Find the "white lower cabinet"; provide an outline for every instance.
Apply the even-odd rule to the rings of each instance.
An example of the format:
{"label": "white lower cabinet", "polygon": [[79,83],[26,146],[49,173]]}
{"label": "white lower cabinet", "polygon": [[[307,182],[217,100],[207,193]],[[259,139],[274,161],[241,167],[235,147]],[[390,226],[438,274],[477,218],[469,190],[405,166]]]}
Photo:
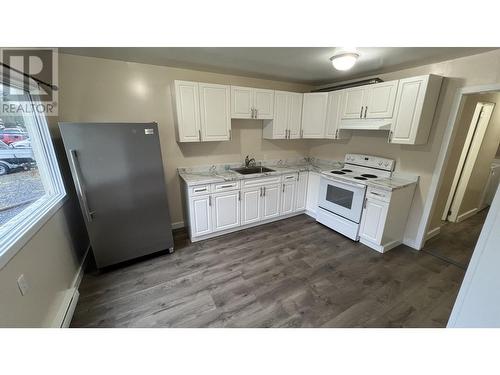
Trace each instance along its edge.
{"label": "white lower cabinet", "polygon": [[389,204],[385,202],[367,198],[365,204],[360,229],[360,236],[372,242],[379,244],[381,243]]}
{"label": "white lower cabinet", "polygon": [[295,197],[296,181],[282,183],[281,200],[281,214],[284,215],[294,212],[295,204]]}
{"label": "white lower cabinet", "polygon": [[311,170],[308,174],[307,184],[306,203],[306,210],[311,216],[315,217],[317,211],[320,183],[320,174]]}
{"label": "white lower cabinet", "polygon": [[211,203],[211,199],[210,195],[206,195],[202,196],[195,196],[190,198],[189,211],[190,209],[190,221],[191,235],[192,237],[203,236],[212,233],[212,226]]}
{"label": "white lower cabinet", "polygon": [[212,196],[211,203],[213,207],[212,211],[213,219],[213,232],[224,230],[240,226],[240,190],[236,190],[232,191],[214,194]]}
{"label": "white lower cabinet", "polygon": [[306,172],[298,172],[298,178],[296,183],[295,196],[295,211],[304,211],[306,208],[307,193],[308,179],[309,172],[305,171]]}
{"label": "white lower cabinet", "polygon": [[261,200],[262,188],[257,187],[255,188],[247,189],[241,191],[241,225],[251,224],[262,220],[262,204]]}
{"label": "white lower cabinet", "polygon": [[262,206],[263,204],[262,213],[262,219],[265,220],[280,216],[280,187],[279,183],[274,185],[268,185],[263,187],[263,193]]}

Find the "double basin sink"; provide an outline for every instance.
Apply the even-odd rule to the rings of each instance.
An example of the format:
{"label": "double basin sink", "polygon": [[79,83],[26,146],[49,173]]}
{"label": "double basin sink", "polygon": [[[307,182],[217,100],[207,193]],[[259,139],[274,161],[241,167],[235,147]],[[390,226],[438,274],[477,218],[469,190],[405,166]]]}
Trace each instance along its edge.
{"label": "double basin sink", "polygon": [[274,172],[274,170],[266,167],[258,166],[255,166],[251,167],[247,167],[235,168],[231,169],[231,170],[240,174],[246,175],[253,174],[258,174],[268,172]]}

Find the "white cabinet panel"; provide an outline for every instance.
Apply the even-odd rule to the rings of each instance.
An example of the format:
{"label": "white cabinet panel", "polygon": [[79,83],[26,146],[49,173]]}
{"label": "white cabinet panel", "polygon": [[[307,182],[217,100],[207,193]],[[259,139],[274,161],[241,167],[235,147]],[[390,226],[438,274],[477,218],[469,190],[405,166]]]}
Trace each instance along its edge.
{"label": "white cabinet panel", "polygon": [[325,138],[325,133],[326,118],[328,99],[328,93],[305,93],[303,95],[302,126],[303,138]]}
{"label": "white cabinet panel", "polygon": [[296,181],[290,182],[282,183],[281,199],[281,214],[284,215],[294,212],[295,202],[295,193]]}
{"label": "white cabinet panel", "polygon": [[274,117],[273,121],[266,126],[270,126],[270,130],[271,134],[264,134],[264,138],[278,139],[282,139],[286,138],[287,134],[289,117],[289,93],[287,92],[276,91],[275,94]]}
{"label": "white cabinet panel", "polygon": [[382,241],[382,237],[386,220],[387,212],[389,204],[388,203],[376,200],[366,199],[360,229],[360,237],[364,238],[379,245]]}
{"label": "white cabinet panel", "polygon": [[301,132],[302,110],[303,94],[299,93],[289,93],[289,111],[288,122],[289,138],[296,139],[301,137]]}
{"label": "white cabinet panel", "polygon": [[201,139],[199,101],[199,88],[197,82],[179,81],[174,81],[174,92],[176,115],[177,137],[179,142],[199,142]]}
{"label": "white cabinet panel", "polygon": [[307,190],[306,199],[306,210],[314,214],[316,214],[317,209],[318,205],[318,201],[320,185],[320,177],[319,173],[310,171],[308,174]]}
{"label": "white cabinet panel", "polygon": [[380,118],[390,118],[393,116],[396,94],[398,86],[398,81],[390,81],[371,85],[369,87],[369,91],[365,103],[365,107],[363,115],[364,118],[369,118],[373,119]]}
{"label": "white cabinet panel", "polygon": [[230,87],[225,85],[199,83],[200,102],[201,124],[202,141],[224,141],[230,139],[231,124],[230,109]]}
{"label": "white cabinet panel", "polygon": [[253,106],[254,94],[252,88],[247,87],[231,86],[231,118],[247,119],[252,118],[253,110],[252,112]]}
{"label": "white cabinet panel", "polygon": [[261,196],[262,192],[261,188],[254,188],[250,189],[241,191],[241,225],[257,222],[261,220],[262,213],[262,209]]}
{"label": "white cabinet panel", "polygon": [[192,236],[194,237],[208,234],[212,232],[212,226],[211,203],[211,197],[207,195],[205,196],[198,196],[190,198],[190,220]]}
{"label": "white cabinet panel", "polygon": [[340,122],[342,113],[342,107],[344,96],[342,91],[334,91],[328,93],[328,99],[327,112],[326,123],[325,138],[336,139],[340,139],[345,133],[339,129]]}
{"label": "white cabinet panel", "polygon": [[308,184],[308,172],[300,172],[298,178],[296,185],[295,207],[295,211],[302,211],[306,209],[307,188]]}
{"label": "white cabinet panel", "polygon": [[217,231],[224,230],[240,226],[240,212],[239,191],[231,191],[229,192],[220,193],[212,195],[213,215],[213,232]]}
{"label": "white cabinet panel", "polygon": [[262,218],[263,220],[272,218],[280,215],[280,196],[281,188],[280,190],[281,185],[268,185],[263,187],[262,212]]}
{"label": "white cabinet panel", "polygon": [[358,119],[362,118],[364,114],[363,109],[366,100],[367,90],[365,87],[357,87],[354,88],[343,90],[344,98],[343,108],[341,118],[344,119]]}
{"label": "white cabinet panel", "polygon": [[257,89],[253,89],[254,91],[254,98],[255,118],[260,119],[273,119],[274,111],[274,90]]}

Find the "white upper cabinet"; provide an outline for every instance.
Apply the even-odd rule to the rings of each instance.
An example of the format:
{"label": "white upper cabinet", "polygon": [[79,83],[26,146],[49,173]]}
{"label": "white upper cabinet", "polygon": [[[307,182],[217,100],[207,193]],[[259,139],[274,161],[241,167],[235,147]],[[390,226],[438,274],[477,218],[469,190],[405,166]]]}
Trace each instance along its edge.
{"label": "white upper cabinet", "polygon": [[369,118],[373,119],[380,118],[390,118],[393,116],[396,94],[398,86],[398,81],[390,81],[372,85],[371,84],[366,97],[364,112],[364,118]]}
{"label": "white upper cabinet", "polygon": [[197,82],[175,81],[174,84],[174,94],[176,117],[177,137],[179,142],[199,142],[201,138],[200,113],[199,108],[199,87]]}
{"label": "white upper cabinet", "polygon": [[346,138],[346,132],[339,129],[342,114],[343,102],[345,96],[342,91],[333,91],[328,93],[328,99],[327,112],[326,123],[325,138],[336,139]]}
{"label": "white upper cabinet", "polygon": [[344,100],[341,119],[374,119],[391,118],[393,115],[394,106],[398,85],[398,81],[390,81],[342,90],[344,94]]}
{"label": "white upper cabinet", "polygon": [[201,137],[203,141],[222,141],[229,140],[231,136],[230,100],[230,90],[229,86],[223,85],[199,83],[200,102],[201,124]]}
{"label": "white upper cabinet", "polygon": [[231,118],[240,119],[272,119],[274,114],[274,90],[259,89],[237,86],[231,86]]}
{"label": "white upper cabinet", "polygon": [[325,138],[325,130],[327,110],[328,100],[328,93],[305,93],[303,96],[302,119],[302,138]]}
{"label": "white upper cabinet", "polygon": [[229,140],[231,135],[230,110],[230,90],[229,86],[185,81],[174,81],[175,114],[177,131],[177,138],[179,142],[222,141]]}
{"label": "white upper cabinet", "polygon": [[428,138],[434,115],[438,99],[442,81],[442,77],[433,75],[424,75],[400,80],[396,100],[394,112],[394,116],[389,137],[389,143],[408,144],[423,144],[427,143]]}
{"label": "white upper cabinet", "polygon": [[254,114],[253,105],[253,96],[254,96],[252,88],[236,86],[231,86],[231,118],[246,119],[253,118]]}
{"label": "white upper cabinet", "polygon": [[299,93],[280,91],[274,91],[274,113],[273,120],[264,123],[263,137],[266,139],[295,139],[301,137],[301,128],[302,100],[303,94]]}

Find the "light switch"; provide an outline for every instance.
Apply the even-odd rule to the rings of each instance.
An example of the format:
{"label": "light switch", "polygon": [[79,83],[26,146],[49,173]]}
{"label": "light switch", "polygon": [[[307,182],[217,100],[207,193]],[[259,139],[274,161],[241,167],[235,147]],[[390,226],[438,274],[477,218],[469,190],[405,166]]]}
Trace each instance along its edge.
{"label": "light switch", "polygon": [[29,289],[29,286],[27,281],[23,274],[22,274],[18,277],[17,282],[20,292],[23,296],[26,295]]}

